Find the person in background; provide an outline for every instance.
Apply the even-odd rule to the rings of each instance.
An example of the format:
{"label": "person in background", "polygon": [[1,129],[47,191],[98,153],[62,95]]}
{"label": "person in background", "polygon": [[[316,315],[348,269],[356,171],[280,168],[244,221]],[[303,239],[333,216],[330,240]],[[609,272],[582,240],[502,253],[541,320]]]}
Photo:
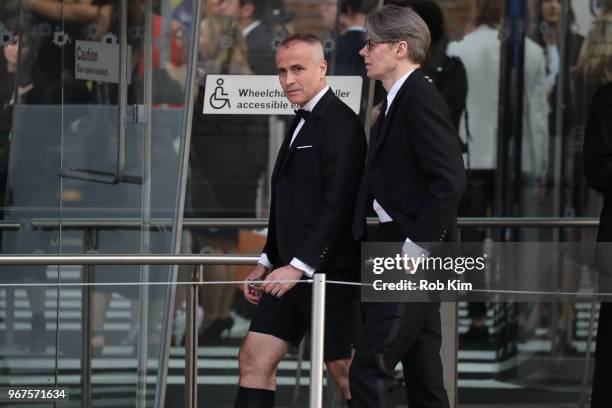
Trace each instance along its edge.
{"label": "person in background", "polygon": [[[612,163],[610,159],[612,155],[612,30],[612,0],[601,0],[602,12],[594,21],[581,49],[574,81],[574,93],[572,99],[576,104],[576,136],[580,135],[580,129],[584,129],[584,144],[582,150],[582,166],[587,184],[593,189],[580,197],[586,212],[578,215],[594,215],[600,206],[601,197],[592,197],[595,192],[603,195],[603,207],[600,213],[600,224],[596,241],[604,243],[598,251],[599,283],[599,293],[612,293],[612,261],[608,242],[612,241],[611,197]],[[612,403],[612,390],[609,381],[612,375],[612,304],[608,301],[601,303],[597,333],[595,368],[593,376],[591,408],[600,408],[609,407]]]}
{"label": "person in background", "polygon": [[[5,208],[9,206],[11,201],[9,180],[11,139],[13,135],[13,112],[16,105],[38,104],[43,102],[43,96],[41,90],[33,84],[32,75],[33,63],[36,57],[37,46],[35,38],[24,27],[28,24],[19,25],[17,18],[11,18],[5,22],[6,29],[15,35],[14,41],[5,45],[0,56],[0,206],[0,214],[3,219]],[[46,288],[32,286],[25,289],[31,312],[30,324],[31,328],[28,344],[31,352],[43,352],[48,342],[44,312],[46,296]],[[30,266],[16,270],[4,266],[2,281],[9,282],[39,283],[47,281],[46,271],[45,267]],[[10,241],[11,236],[3,234],[3,240]],[[42,244],[38,241],[36,245]]]}
{"label": "person in background", "polygon": [[[611,118],[612,106],[612,82],[608,82],[596,91],[593,98],[586,126],[583,152],[585,165],[584,170],[587,181],[591,188],[604,195],[603,206],[601,213],[597,241],[602,243],[597,255],[599,274],[599,293],[612,293],[612,256],[610,252],[610,242],[612,242],[612,122]],[[612,301],[601,302],[596,344],[595,365],[592,387],[591,408],[604,408],[612,405],[612,389],[609,382],[612,377]],[[612,59],[608,59],[608,64],[612,63]]]}
{"label": "person in background", "polygon": [[335,62],[333,74],[340,75],[357,75],[362,77],[366,83],[367,76],[359,52],[365,43],[365,26],[366,16],[376,5],[376,1],[366,0],[342,0],[340,4],[340,14],[339,21],[341,26],[346,28],[338,38],[337,43],[337,49],[335,55]]}
{"label": "person in background", "polygon": [[247,57],[251,71],[255,74],[270,75],[276,73],[276,68],[274,62],[275,51],[274,44],[274,40],[282,40],[287,35],[287,31],[280,24],[275,24],[272,20],[272,16],[267,13],[272,11],[268,1],[260,0],[222,0],[219,7],[220,14],[230,16],[236,19],[246,44]]}
{"label": "person in background", "polygon": [[340,22],[338,18],[338,0],[321,0],[319,5],[319,9],[322,19],[323,27],[328,33],[335,34],[335,33],[340,34],[345,31],[346,27],[339,25]]}
{"label": "person in background", "polygon": [[[263,171],[265,156],[260,152],[265,148],[259,139],[253,136],[253,132],[262,133],[259,129],[252,130],[250,116],[203,114],[205,83],[209,74],[250,74],[244,39],[234,18],[221,15],[212,15],[204,18],[200,25],[198,75],[199,86],[195,104],[190,151],[190,171],[188,181],[188,194],[190,198],[190,215],[199,218],[251,218],[255,216],[255,210],[258,181]],[[222,334],[228,332],[234,324],[230,311],[236,290],[234,285],[205,286],[200,297],[204,310],[204,321],[199,340],[205,344],[221,341]],[[235,253],[237,244],[237,230],[211,229],[198,229],[192,231],[196,253]],[[230,281],[234,279],[234,266],[212,265],[206,268],[207,280]],[[222,45],[218,38],[227,39]]]}
{"label": "person in background", "polygon": [[[459,57],[465,66],[469,85],[467,95],[467,115],[462,118],[458,129],[463,142],[467,144],[469,155],[465,157],[469,175],[469,191],[462,203],[462,216],[487,217],[494,215],[494,199],[496,186],[498,130],[498,109],[500,82],[500,51],[502,45],[499,34],[504,8],[503,2],[495,0],[475,0],[475,29],[467,34],[461,40],[448,43],[447,55]],[[548,172],[549,145],[547,96],[545,85],[545,59],[542,49],[533,40],[525,39],[525,60],[524,105],[521,162],[523,177],[521,181],[522,195],[522,215],[536,215]],[[480,342],[487,340],[489,335],[486,323],[486,304],[479,302],[469,302],[470,327],[463,339]],[[476,231],[470,241],[483,241],[483,251],[490,253],[493,241],[491,230],[481,229]]]}
{"label": "person in background", "polygon": [[[566,146],[573,150],[576,145],[567,146],[565,141],[572,138],[573,117],[568,111],[572,90],[572,73],[575,69],[584,37],[578,33],[575,27],[575,17],[572,5],[568,4],[568,25],[564,39],[561,28],[562,8],[560,0],[540,0],[537,4],[536,14],[539,22],[532,37],[543,48],[546,59],[546,79],[545,83],[550,112],[548,116],[552,155],[553,140],[563,140]],[[559,340],[552,343],[559,346],[558,352],[577,353],[572,343],[574,330],[574,302],[564,301],[558,304],[557,322],[548,323],[552,314],[550,303],[540,303],[531,310],[521,330],[520,337],[526,338],[534,333],[538,325],[552,327],[555,332],[548,332],[549,337]],[[559,284],[564,292],[572,292],[577,290],[581,276],[581,266],[572,260],[581,256],[576,251],[579,247],[575,244],[585,238],[585,230],[578,228],[564,228],[561,237],[563,241],[574,243],[569,245],[570,252],[564,257],[562,265],[559,269]],[[575,209],[571,197],[571,190],[574,183],[568,178],[561,188],[563,200],[560,216],[576,216]],[[572,164],[576,162],[574,153],[569,153],[568,160],[562,159],[564,169],[572,169]],[[561,71],[565,73],[561,99],[562,105],[558,106],[560,85],[559,80]],[[565,48],[565,59],[561,61],[560,50],[562,44]]]}
{"label": "person in background", "polygon": [[[406,2],[426,23],[430,31],[431,37],[431,46],[423,66],[424,70],[433,80],[448,106],[454,128],[459,133],[460,122],[466,113],[466,104],[468,89],[468,81],[465,67],[460,58],[447,55],[446,50],[448,44],[443,11],[438,4],[430,0],[414,0]],[[462,151],[466,153],[467,145],[458,140],[462,145]]]}

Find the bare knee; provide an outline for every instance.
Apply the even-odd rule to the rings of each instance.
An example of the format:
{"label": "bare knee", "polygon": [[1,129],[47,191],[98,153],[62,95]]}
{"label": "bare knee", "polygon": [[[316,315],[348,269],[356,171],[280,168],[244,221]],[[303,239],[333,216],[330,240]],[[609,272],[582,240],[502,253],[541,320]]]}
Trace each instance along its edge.
{"label": "bare knee", "polygon": [[245,341],[239,353],[240,385],[249,388],[274,389],[275,366],[271,365],[266,359],[261,358],[260,354],[253,350],[253,347]]}
{"label": "bare knee", "polygon": [[240,380],[240,385],[244,387],[251,388],[274,390],[276,386],[275,380],[276,366],[286,351],[287,346],[281,340],[274,338],[277,341],[265,341],[270,339],[260,337],[262,336],[272,337],[272,336],[249,332],[240,349],[239,356]]}

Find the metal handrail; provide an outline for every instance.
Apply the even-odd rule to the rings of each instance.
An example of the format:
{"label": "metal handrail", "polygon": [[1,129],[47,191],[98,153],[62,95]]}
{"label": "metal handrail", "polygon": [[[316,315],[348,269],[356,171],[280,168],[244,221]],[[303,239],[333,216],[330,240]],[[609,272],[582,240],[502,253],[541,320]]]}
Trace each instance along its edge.
{"label": "metal handrail", "polygon": [[[259,259],[255,256],[241,256],[225,255],[221,256],[201,255],[186,256],[180,255],[127,255],[123,256],[117,255],[61,255],[49,256],[32,255],[28,256],[0,256],[0,265],[140,265],[198,265],[205,264],[209,265],[218,264],[253,264]],[[322,408],[323,345],[324,331],[325,296],[326,283],[325,275],[316,273],[313,278],[313,298],[311,324],[312,330],[311,350],[310,395],[310,408]],[[89,336],[83,335],[83,343],[90,341]],[[88,354],[85,358],[89,361],[92,355]],[[89,382],[91,379],[83,378],[84,382]],[[196,353],[190,353],[197,358]],[[88,373],[82,372],[82,377]]]}
{"label": "metal handrail", "polygon": [[258,256],[232,255],[0,255],[0,265],[229,265],[251,265],[256,263],[259,258]]}
{"label": "metal handrail", "polygon": [[[511,227],[524,228],[547,227],[551,228],[558,227],[579,227],[584,228],[595,227],[599,225],[599,218],[579,217],[570,218],[566,217],[460,217],[458,221],[458,227]],[[54,218],[40,218],[31,220],[32,227],[41,229],[56,228],[60,225],[64,228],[99,228],[140,228],[142,224],[141,218],[127,218],[123,219],[109,218],[76,218],[59,220]],[[183,227],[194,228],[224,228],[241,227],[264,228],[268,226],[268,218],[184,218]],[[151,218],[151,227],[172,227],[172,219],[167,218]],[[377,218],[368,218],[368,224],[373,225],[378,223]],[[5,223],[15,229],[20,223]],[[4,224],[0,223],[1,230]]]}
{"label": "metal handrail", "polygon": [[[220,264],[249,265],[257,262],[258,256],[232,255],[68,255],[0,255],[0,265],[171,265],[209,265]],[[458,218],[458,227],[491,227],[524,228],[544,227],[549,228],[589,228],[598,227],[600,221],[595,218],[523,217],[509,217],[505,218]],[[142,220],[134,218],[116,220],[108,218],[90,219],[75,219],[61,220],[59,219],[33,219],[30,224],[34,229],[46,229],[60,227],[70,229],[84,229],[95,235],[95,230],[120,228],[139,229],[142,225]],[[268,219],[264,218],[249,219],[223,218],[221,219],[184,219],[183,226],[189,228],[232,228],[241,227],[262,228],[268,226]],[[310,407],[322,407],[322,382],[317,370],[311,369]],[[324,307],[313,301],[324,302],[324,296],[313,294],[312,327],[322,327]],[[322,328],[313,332],[317,339],[311,343],[311,355],[316,361],[315,367],[322,367],[322,357],[319,336],[323,336]],[[157,218],[151,221],[151,228],[167,228],[172,226],[172,219]],[[20,230],[23,224],[16,222],[0,222],[0,230]],[[315,280],[312,291],[325,290],[325,276],[318,276],[323,282]],[[83,343],[84,350],[89,344],[89,336],[84,336]],[[367,224],[377,224],[378,220],[370,217]],[[590,345],[587,349],[587,364],[590,357]],[[592,317],[589,330],[592,330],[594,322]],[[87,361],[92,357],[87,352]]]}
{"label": "metal handrail", "polygon": [[[0,265],[216,265],[221,264],[244,265],[256,263],[259,257],[255,256],[233,255],[26,255],[10,256],[0,256]],[[312,366],[318,369],[311,369],[310,383],[315,389],[311,389],[310,407],[321,407],[322,383],[318,367],[322,367],[323,359],[321,344],[323,334],[322,322],[324,318],[324,308],[316,302],[324,302],[325,283],[325,277],[320,274],[314,274],[312,327],[318,329],[313,331],[312,335],[317,337],[311,342],[311,357],[319,363]],[[88,341],[86,335],[84,341]]]}
{"label": "metal handrail", "polygon": [[14,222],[0,221],[0,230],[17,230],[21,229],[22,224],[18,222]]}

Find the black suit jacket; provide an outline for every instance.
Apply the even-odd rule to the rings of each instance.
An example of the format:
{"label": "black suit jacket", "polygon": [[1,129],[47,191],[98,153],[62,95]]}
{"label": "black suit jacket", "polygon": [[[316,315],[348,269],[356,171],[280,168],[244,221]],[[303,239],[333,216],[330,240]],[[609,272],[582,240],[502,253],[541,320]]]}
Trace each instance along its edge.
{"label": "black suit jacket", "polygon": [[601,213],[600,224],[598,234],[598,241],[605,242],[612,242],[612,81],[597,90],[593,98],[585,132],[583,154],[586,179],[591,187],[604,195],[604,206]]}
{"label": "black suit jacket", "polygon": [[395,97],[386,117],[382,111],[372,130],[364,174],[360,186],[353,227],[356,238],[362,238],[365,231],[365,215],[374,198],[395,221],[403,234],[416,243],[426,243],[456,240],[456,228],[457,207],[465,186],[466,178],[458,141],[450,119],[447,106],[432,81],[417,69],[406,80]]}
{"label": "black suit jacket", "polygon": [[[591,105],[586,126],[583,153],[584,166],[586,178],[590,186],[604,195],[604,203],[601,213],[597,241],[607,243],[612,242],[612,114],[612,81],[595,91]],[[612,254],[610,250],[610,244],[603,244],[598,249],[596,259],[598,268],[601,273],[599,281],[601,292],[612,292]]]}
{"label": "black suit jacket", "polygon": [[360,75],[365,81],[367,77],[363,58],[359,55],[359,51],[365,46],[365,33],[360,31],[350,30],[338,37],[335,65],[335,75]]}
{"label": "black suit jacket", "polygon": [[294,256],[320,272],[332,273],[338,269],[355,265],[358,259],[359,246],[352,238],[350,231],[354,203],[366,153],[366,143],[363,130],[355,113],[329,90],[318,102],[288,150],[287,148],[298,120],[294,121],[279,152],[272,177],[272,197],[268,235],[264,251],[275,266],[288,265]]}
{"label": "black suit jacket", "polygon": [[254,74],[263,75],[269,75],[276,74],[275,51],[273,47],[273,28],[263,22],[260,22],[260,24],[250,32],[245,38],[248,64]]}

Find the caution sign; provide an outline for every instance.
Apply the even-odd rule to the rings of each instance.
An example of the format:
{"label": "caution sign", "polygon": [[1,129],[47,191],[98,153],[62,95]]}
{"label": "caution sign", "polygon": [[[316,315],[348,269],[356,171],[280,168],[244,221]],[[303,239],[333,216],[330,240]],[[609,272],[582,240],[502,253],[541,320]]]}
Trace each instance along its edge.
{"label": "caution sign", "polygon": [[[75,44],[76,51],[75,56],[75,75],[76,79],[87,80],[110,83],[119,83],[119,45],[102,42],[82,41],[78,40]],[[130,66],[131,47],[128,45],[128,59],[127,66]]]}
{"label": "caution sign", "polygon": [[[287,100],[277,77],[273,75],[207,75],[205,89],[203,113],[208,114],[289,115],[293,115],[298,106],[291,103]],[[356,113],[359,114],[363,79],[359,76],[329,76],[326,81],[334,93]]]}

